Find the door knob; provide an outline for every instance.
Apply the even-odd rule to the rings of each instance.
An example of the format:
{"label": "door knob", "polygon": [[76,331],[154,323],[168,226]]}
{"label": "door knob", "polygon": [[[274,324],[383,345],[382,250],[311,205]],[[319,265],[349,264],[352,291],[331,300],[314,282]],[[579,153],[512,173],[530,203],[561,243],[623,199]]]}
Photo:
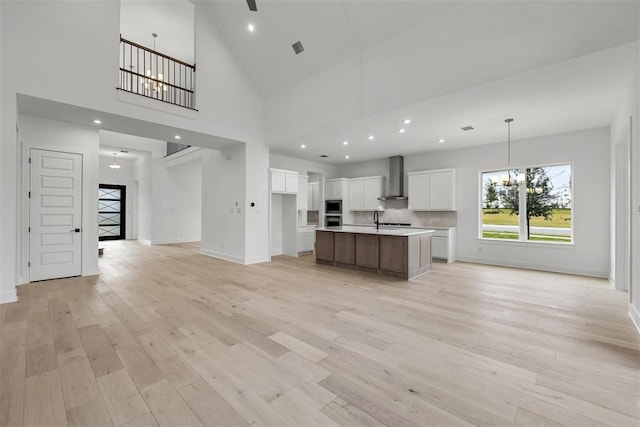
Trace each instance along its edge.
{"label": "door knob", "polygon": [[70,231],[73,232],[78,233],[82,230],[80,228],[76,228],[76,229]]}

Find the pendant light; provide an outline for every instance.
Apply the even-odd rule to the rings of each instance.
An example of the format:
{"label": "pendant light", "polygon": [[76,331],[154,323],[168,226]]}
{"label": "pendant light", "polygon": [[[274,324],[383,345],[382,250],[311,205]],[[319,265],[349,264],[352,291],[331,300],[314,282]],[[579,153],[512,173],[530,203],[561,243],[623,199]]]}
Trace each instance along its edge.
{"label": "pendant light", "polygon": [[121,165],[117,164],[116,159],[117,153],[114,152],[114,159],[113,164],[109,164],[109,167],[113,169],[120,169]]}
{"label": "pendant light", "polygon": [[[508,155],[507,174],[503,175],[500,180],[503,186],[508,187],[524,182],[525,176],[519,173],[512,181],[511,176],[511,150],[510,133],[510,129],[511,123],[515,120],[512,118],[505,119],[505,123],[507,123],[508,131],[508,138],[507,142],[508,148]],[[496,177],[492,181],[495,185],[497,182]]]}

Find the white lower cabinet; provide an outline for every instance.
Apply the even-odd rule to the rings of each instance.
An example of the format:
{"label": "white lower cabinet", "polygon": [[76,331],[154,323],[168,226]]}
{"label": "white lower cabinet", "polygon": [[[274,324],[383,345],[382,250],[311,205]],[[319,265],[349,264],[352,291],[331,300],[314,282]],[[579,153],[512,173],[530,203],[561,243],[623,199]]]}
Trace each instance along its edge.
{"label": "white lower cabinet", "polygon": [[437,229],[433,235],[432,233],[432,258],[445,261],[448,263],[455,261],[455,228],[449,228],[447,229]]}
{"label": "white lower cabinet", "polygon": [[298,245],[298,253],[313,253],[315,244],[315,232],[301,232],[303,233],[298,233],[297,237]]}

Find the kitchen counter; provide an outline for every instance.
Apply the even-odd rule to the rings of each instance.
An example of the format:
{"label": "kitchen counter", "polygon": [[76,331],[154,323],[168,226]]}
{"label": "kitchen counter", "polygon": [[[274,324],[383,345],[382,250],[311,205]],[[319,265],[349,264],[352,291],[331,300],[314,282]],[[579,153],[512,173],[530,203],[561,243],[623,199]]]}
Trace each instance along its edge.
{"label": "kitchen counter", "polygon": [[346,226],[334,227],[325,227],[317,228],[318,231],[328,231],[346,233],[375,234],[379,235],[402,236],[418,235],[428,233],[434,233],[434,230],[428,229],[420,229],[404,227],[381,227],[377,230],[375,226],[354,226],[344,225]]}
{"label": "kitchen counter", "polygon": [[340,227],[324,227],[316,229],[316,263],[373,272],[410,280],[431,271],[432,266],[431,245],[431,236],[436,230],[393,227],[385,227],[378,229],[373,226],[342,226]]}

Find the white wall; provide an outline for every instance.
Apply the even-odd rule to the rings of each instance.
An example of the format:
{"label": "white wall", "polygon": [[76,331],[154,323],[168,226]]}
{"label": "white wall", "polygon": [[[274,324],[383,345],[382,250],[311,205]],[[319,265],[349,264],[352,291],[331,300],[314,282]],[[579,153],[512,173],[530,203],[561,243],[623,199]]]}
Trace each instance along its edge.
{"label": "white wall", "polygon": [[[640,120],[640,66],[638,74],[630,84],[624,100],[618,113],[614,118],[611,125],[611,151],[612,155],[621,148],[629,156],[617,165],[612,157],[612,167],[610,186],[612,194],[611,204],[612,220],[611,231],[612,235],[611,254],[611,261],[612,277],[616,288],[629,289],[630,306],[629,313],[640,333]],[[626,175],[628,173],[630,188],[626,189],[631,198],[627,201],[617,199],[613,197],[616,191],[616,175]],[[623,279],[629,283],[621,283],[620,273],[624,273]],[[631,130],[629,130],[629,123],[631,117]],[[616,270],[619,274],[613,274]],[[629,166],[631,171],[626,170]],[[630,243],[630,247],[625,246]]]}
{"label": "white wall", "polygon": [[31,148],[78,153],[82,155],[83,163],[82,177],[83,181],[82,198],[82,276],[98,274],[98,230],[97,221],[98,217],[97,200],[99,171],[99,162],[98,149],[99,139],[98,132],[95,128],[70,125],[66,123],[29,116],[21,115],[19,119],[20,136],[23,146],[24,156],[20,165],[22,173],[22,198],[19,210],[18,230],[21,230],[20,282],[25,283],[29,281],[27,264],[28,260],[28,233],[26,232],[28,224],[28,200],[26,196],[29,184],[28,152]]}
{"label": "white wall", "polygon": [[194,54],[195,34],[194,24],[195,20],[194,13],[194,4],[187,0],[158,1],[140,0],[120,0],[120,30],[122,37],[151,48],[153,47],[153,40],[152,33],[158,34],[156,42],[156,50],[170,56],[191,64],[195,62]]}
{"label": "white wall", "polygon": [[244,213],[245,203],[245,145],[239,145],[222,151],[209,150],[203,154],[202,161],[203,182],[202,201],[203,211],[202,228],[201,253],[238,263],[245,264],[245,217]]}
{"label": "white wall", "polygon": [[138,212],[137,239],[146,244],[151,244],[152,238],[152,201],[151,196],[152,192],[151,185],[151,153],[145,153],[136,160],[135,178],[138,184],[138,196],[137,200]]}
{"label": "white wall", "polygon": [[99,184],[103,184],[122,185],[126,187],[125,236],[126,239],[137,239],[138,203],[138,195],[136,177],[136,159],[117,158],[117,163],[122,167],[119,169],[113,169],[108,166],[113,163],[114,156],[100,155],[99,160]]}
{"label": "white wall", "polygon": [[324,179],[342,177],[338,173],[339,168],[334,165],[298,159],[286,156],[271,153],[270,156],[270,160],[269,167],[274,168],[297,171],[301,174],[306,175],[310,172],[322,173],[324,175]]}
{"label": "white wall", "polygon": [[283,199],[285,196],[281,194],[272,194],[271,199],[271,256],[283,255],[283,231],[284,227],[283,216]]}
{"label": "white wall", "polygon": [[269,260],[269,197],[270,193],[268,172],[269,166],[269,153],[267,148],[257,144],[245,145],[245,190],[246,194],[245,203],[245,263],[249,264],[254,263],[265,262]]}
{"label": "white wall", "polygon": [[200,158],[195,159],[175,166],[167,167],[162,158],[152,159],[151,185],[152,215],[152,244],[161,244],[200,241],[201,235],[202,185],[202,166]]}

